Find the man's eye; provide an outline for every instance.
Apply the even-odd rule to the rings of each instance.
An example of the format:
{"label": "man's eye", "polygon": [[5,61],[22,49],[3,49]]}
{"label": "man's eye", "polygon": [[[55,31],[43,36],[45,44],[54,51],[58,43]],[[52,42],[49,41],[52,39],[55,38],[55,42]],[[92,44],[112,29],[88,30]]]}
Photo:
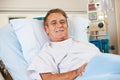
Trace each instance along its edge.
{"label": "man's eye", "polygon": [[63,20],[61,23],[65,23]]}
{"label": "man's eye", "polygon": [[55,22],[51,22],[51,25],[55,25],[57,23]]}
{"label": "man's eye", "polygon": [[62,21],[59,23],[64,24],[65,24],[65,21]]}

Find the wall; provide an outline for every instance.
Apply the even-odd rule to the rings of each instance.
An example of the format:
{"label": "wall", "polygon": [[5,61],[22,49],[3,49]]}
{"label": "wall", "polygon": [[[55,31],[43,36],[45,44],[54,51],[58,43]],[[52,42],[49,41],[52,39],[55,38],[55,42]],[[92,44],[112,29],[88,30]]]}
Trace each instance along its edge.
{"label": "wall", "polygon": [[[46,16],[45,15],[46,12],[41,12],[43,13],[39,12],[37,13],[26,13],[22,14],[24,13],[17,14],[19,13],[14,13],[4,14],[0,14],[0,28],[6,26],[9,22],[9,18],[17,18],[15,17],[21,18],[25,17],[26,18],[33,18]],[[68,16],[81,16],[87,18],[87,13],[85,11],[84,13],[76,12],[78,13],[74,12],[76,13],[67,12],[68,14]]]}
{"label": "wall", "polygon": [[116,7],[115,5],[116,9],[116,15],[117,27],[117,32],[118,36],[117,34],[118,40],[118,52],[120,55],[120,34],[119,36],[120,32],[120,7],[119,3],[120,5],[120,0],[115,0]]}
{"label": "wall", "polygon": [[112,53],[118,54],[118,39],[117,34],[118,36],[117,32],[117,28],[116,19],[116,14],[115,10],[116,12],[115,7],[115,0],[112,0],[113,9],[112,10],[108,12],[108,24],[109,22],[108,27],[108,31],[110,38],[110,46],[114,46],[115,48],[115,50],[111,50]]}
{"label": "wall", "polygon": [[88,0],[0,0],[0,9],[3,10],[28,10],[32,9],[44,11],[48,10],[52,8],[61,8],[67,11],[82,11],[86,10],[86,7],[88,7],[84,4],[87,4]]}
{"label": "wall", "polygon": [[45,15],[47,11],[52,8],[60,8],[64,10],[71,15],[74,14],[72,15],[77,15],[77,14],[81,16],[85,14],[88,14],[86,13],[88,0],[83,0],[85,1],[81,0],[0,0],[0,27],[1,27],[9,23],[9,22],[8,18],[11,17],[23,17],[30,18],[44,16],[44,13]]}

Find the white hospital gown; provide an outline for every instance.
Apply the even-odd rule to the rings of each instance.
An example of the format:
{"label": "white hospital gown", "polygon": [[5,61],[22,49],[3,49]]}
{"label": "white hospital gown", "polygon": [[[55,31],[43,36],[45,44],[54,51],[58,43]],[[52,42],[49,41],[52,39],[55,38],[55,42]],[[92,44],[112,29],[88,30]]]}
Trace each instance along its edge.
{"label": "white hospital gown", "polygon": [[97,54],[100,53],[99,49],[92,44],[90,43],[85,42],[87,43],[75,41],[70,38],[71,39],[64,40],[66,41],[58,42],[54,42],[46,43],[41,51],[33,60],[28,69],[28,73],[31,79],[34,80],[42,80],[40,76],[40,73],[45,73],[50,72],[54,74],[57,73],[61,73],[66,72],[77,69],[78,68],[83,64],[86,62],[89,62],[90,59]]}

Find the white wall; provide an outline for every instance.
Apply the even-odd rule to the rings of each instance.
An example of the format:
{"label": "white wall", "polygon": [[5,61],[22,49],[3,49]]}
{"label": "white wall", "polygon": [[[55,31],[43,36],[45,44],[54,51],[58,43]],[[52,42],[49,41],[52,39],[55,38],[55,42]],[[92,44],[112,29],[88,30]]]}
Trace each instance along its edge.
{"label": "white wall", "polygon": [[82,11],[86,10],[87,6],[85,4],[89,3],[88,2],[88,0],[0,0],[0,9],[3,10],[11,10],[9,9],[13,10],[11,9],[15,10],[14,9],[18,10],[23,9],[28,9],[26,10],[32,9],[43,10],[44,11],[48,10],[52,8],[61,8],[67,11]]}
{"label": "white wall", "polygon": [[[12,14],[0,14],[0,28],[6,26],[9,22],[9,18],[15,17],[19,17],[32,18],[41,17],[45,16],[45,13],[36,13],[38,14],[34,13],[35,14],[31,13],[25,14],[21,14],[15,13],[17,14],[14,13],[10,13]],[[87,18],[87,13],[68,13],[68,17],[71,16],[81,16]]]}
{"label": "white wall", "polygon": [[52,8],[60,8],[64,10],[70,15],[78,15],[82,16],[81,15],[85,17],[87,17],[87,12],[86,14],[87,8],[87,6],[88,0],[0,0],[0,27],[1,27],[9,23],[9,22],[8,18],[11,17],[23,17],[30,18],[44,16],[48,10],[50,10]]}

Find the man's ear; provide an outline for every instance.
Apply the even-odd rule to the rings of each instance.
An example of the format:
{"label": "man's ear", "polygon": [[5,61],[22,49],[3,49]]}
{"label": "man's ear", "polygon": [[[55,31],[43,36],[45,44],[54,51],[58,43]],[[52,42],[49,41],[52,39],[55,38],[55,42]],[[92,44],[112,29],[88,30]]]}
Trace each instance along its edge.
{"label": "man's ear", "polygon": [[48,27],[46,24],[44,27],[46,33],[49,34]]}

